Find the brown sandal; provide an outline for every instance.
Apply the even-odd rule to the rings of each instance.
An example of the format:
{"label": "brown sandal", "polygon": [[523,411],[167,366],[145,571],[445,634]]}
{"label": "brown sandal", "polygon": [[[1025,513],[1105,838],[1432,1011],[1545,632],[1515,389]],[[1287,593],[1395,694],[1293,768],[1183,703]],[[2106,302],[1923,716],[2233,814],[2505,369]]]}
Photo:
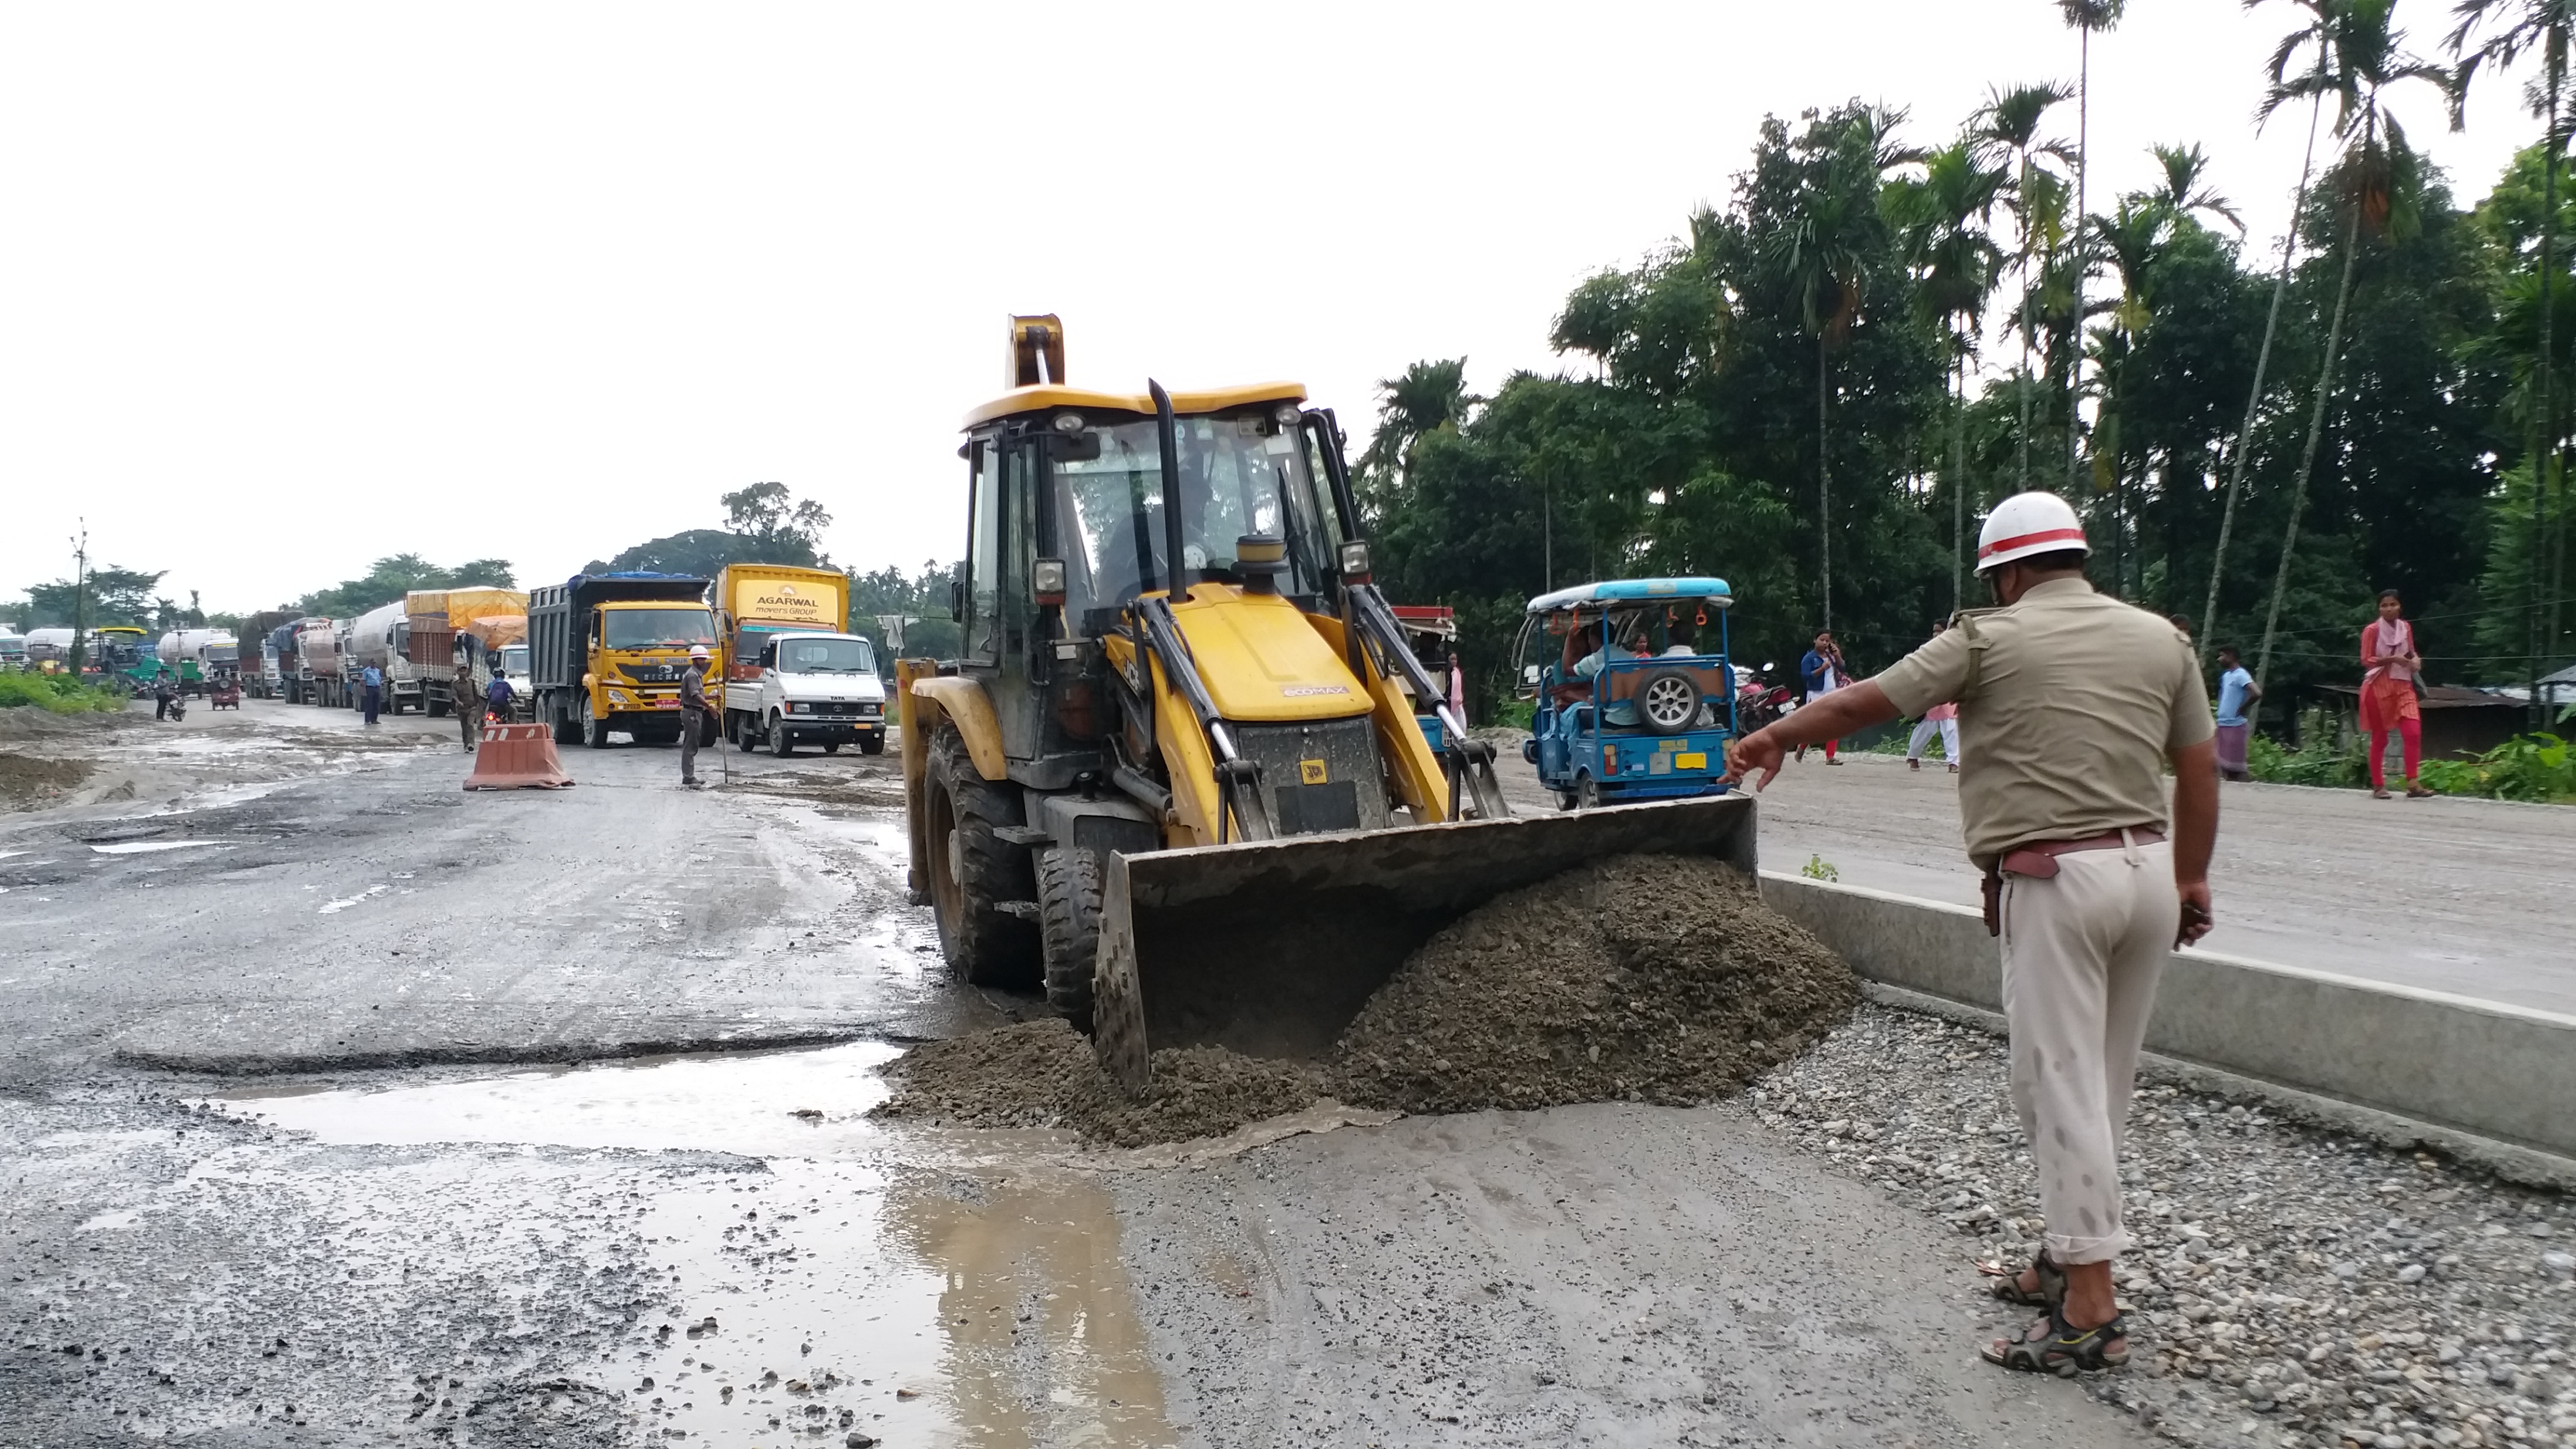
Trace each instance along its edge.
{"label": "brown sandal", "polygon": [[1994,1280],[1989,1286],[1990,1295],[2001,1301],[2020,1306],[2052,1309],[2063,1302],[2067,1289],[2067,1279],[2062,1269],[2052,1261],[2043,1248],[2036,1256],[2029,1270],[2037,1276],[2039,1287],[2035,1293],[2022,1287],[2019,1280],[2024,1270],[1988,1262],[1977,1262],[1976,1267],[1980,1275]]}

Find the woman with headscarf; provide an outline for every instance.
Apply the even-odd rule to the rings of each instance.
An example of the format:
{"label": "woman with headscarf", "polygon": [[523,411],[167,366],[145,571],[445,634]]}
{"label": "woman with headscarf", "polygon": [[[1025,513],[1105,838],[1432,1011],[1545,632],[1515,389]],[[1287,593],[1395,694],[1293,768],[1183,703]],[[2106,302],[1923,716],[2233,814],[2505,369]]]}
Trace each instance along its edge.
{"label": "woman with headscarf", "polygon": [[2378,599],[2378,618],[2365,626],[2360,639],[2360,658],[2365,671],[2360,693],[2359,723],[2367,738],[2370,776],[2374,798],[2389,798],[2384,779],[2384,754],[2388,735],[2393,729],[2402,740],[2404,778],[2408,798],[2423,798],[2434,794],[2418,782],[2422,734],[2415,685],[2421,671],[2421,659],[2410,622],[2400,618],[2401,604],[2396,590],[2383,590]]}

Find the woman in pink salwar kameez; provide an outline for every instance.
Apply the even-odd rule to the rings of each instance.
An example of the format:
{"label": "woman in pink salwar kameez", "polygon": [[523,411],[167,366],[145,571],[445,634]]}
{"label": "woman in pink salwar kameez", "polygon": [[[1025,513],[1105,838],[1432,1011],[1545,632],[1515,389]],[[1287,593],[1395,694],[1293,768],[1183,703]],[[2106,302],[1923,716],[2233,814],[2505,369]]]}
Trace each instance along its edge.
{"label": "woman in pink salwar kameez", "polygon": [[2377,619],[2363,628],[2359,653],[2365,672],[2360,693],[2359,723],[2367,738],[2373,798],[2389,798],[2384,779],[2384,756],[2388,733],[2393,730],[2401,736],[2406,794],[2415,799],[2434,794],[2418,782],[2421,748],[2420,714],[2415,688],[2422,664],[2410,623],[2400,618],[2401,606],[2397,592],[2389,589],[2379,596]]}

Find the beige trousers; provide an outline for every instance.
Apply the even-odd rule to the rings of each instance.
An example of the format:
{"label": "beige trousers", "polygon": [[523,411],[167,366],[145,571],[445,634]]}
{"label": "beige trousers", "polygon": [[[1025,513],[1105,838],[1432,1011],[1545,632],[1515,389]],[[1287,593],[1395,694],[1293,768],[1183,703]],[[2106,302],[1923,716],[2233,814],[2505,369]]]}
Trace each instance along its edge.
{"label": "beige trousers", "polygon": [[2010,1032],[2012,1099],[2035,1157],[2049,1256],[2061,1264],[2107,1261],[2131,1245],[2123,1224],[2118,1168],[2135,1071],[2163,963],[2172,949],[2180,916],[2169,843],[2061,854],[2058,875],[2044,879],[2006,874],[2002,913],[2003,998]]}

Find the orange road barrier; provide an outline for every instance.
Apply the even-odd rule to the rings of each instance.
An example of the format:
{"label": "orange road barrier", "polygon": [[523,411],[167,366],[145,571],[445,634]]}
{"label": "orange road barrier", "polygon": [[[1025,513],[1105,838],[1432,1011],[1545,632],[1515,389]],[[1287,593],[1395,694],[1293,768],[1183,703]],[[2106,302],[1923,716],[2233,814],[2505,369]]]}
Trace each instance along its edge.
{"label": "orange road barrier", "polygon": [[562,769],[551,735],[551,727],[542,723],[516,724],[486,723],[475,758],[474,768],[462,787],[467,790],[490,790],[532,788],[557,789],[576,784]]}

